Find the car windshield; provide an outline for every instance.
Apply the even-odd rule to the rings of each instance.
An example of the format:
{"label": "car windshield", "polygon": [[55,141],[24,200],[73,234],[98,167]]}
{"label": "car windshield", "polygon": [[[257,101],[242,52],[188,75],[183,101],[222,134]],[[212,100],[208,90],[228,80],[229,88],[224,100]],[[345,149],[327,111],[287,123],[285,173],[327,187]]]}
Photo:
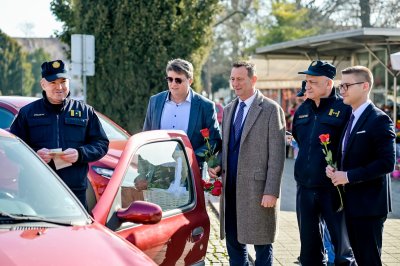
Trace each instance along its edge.
{"label": "car windshield", "polygon": [[109,140],[127,140],[129,137],[127,134],[114,125],[101,115],[98,115],[99,119],[106,134]]}
{"label": "car windshield", "polygon": [[68,189],[49,167],[42,162],[23,142],[17,139],[0,136],[0,223],[5,220],[15,222],[52,222],[56,224],[73,224],[71,225],[87,224],[90,220],[89,216]]}

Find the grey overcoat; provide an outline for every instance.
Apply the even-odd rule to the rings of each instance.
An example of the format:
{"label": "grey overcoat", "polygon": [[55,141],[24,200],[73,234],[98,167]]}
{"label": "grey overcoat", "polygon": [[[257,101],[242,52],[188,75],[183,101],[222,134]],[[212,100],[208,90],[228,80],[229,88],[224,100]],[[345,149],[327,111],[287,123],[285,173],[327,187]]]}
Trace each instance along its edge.
{"label": "grey overcoat", "polygon": [[[280,188],[283,171],[285,156],[285,119],[283,110],[277,103],[264,96],[257,89],[255,99],[250,107],[244,124],[240,142],[240,148],[238,162],[236,190],[236,198],[238,238],[239,243],[261,245],[272,243],[275,241],[278,231],[278,214],[280,206],[279,202]],[[228,170],[227,167],[228,146],[231,121],[234,116],[235,108],[238,103],[238,98],[224,108],[222,128],[223,137],[222,168],[222,180],[224,185]],[[225,190],[223,189],[220,199],[220,226],[221,239],[225,238],[225,206],[224,202],[225,198]],[[261,206],[262,198],[264,194],[273,195],[279,198],[274,208],[266,208]]]}

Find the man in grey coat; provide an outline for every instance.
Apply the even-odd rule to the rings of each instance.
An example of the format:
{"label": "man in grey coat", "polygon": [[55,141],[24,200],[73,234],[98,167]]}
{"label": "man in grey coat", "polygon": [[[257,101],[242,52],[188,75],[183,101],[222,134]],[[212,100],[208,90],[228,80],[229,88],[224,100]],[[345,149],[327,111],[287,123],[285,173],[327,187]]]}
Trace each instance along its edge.
{"label": "man in grey coat", "polygon": [[222,127],[223,144],[222,151],[222,167],[218,166],[209,170],[209,175],[214,178],[221,173],[224,187],[221,195],[220,214],[221,238],[226,237],[226,241],[230,265],[249,265],[246,244],[253,244],[256,251],[256,265],[272,265],[273,258],[272,251],[272,243],[276,240],[277,232],[280,188],[285,158],[285,120],[283,110],[277,103],[262,95],[260,91],[255,88],[257,78],[254,65],[247,62],[235,62],[231,72],[230,82],[238,98],[224,108]]}

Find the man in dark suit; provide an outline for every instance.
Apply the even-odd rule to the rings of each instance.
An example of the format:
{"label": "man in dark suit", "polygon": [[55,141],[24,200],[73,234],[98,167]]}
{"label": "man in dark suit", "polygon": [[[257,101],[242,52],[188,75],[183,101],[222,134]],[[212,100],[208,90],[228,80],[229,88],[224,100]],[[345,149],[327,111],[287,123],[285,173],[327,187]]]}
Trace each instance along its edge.
{"label": "man in dark suit", "polygon": [[335,186],[345,185],[345,205],[346,221],[350,242],[358,265],[382,265],[381,261],[382,237],[384,223],[391,209],[390,182],[389,173],[394,170],[395,158],[395,133],[392,121],[383,111],[379,109],[368,99],[373,83],[373,77],[371,72],[368,68],[361,66],[356,66],[343,69],[340,89],[344,103],[352,107],[352,115],[342,136],[339,148],[339,171],[327,166],[326,175],[331,178],[332,182]]}
{"label": "man in dark suit", "polygon": [[231,85],[238,98],[225,107],[222,126],[223,136],[222,161],[221,167],[209,168],[210,177],[216,177],[222,169],[222,179],[224,186],[220,202],[220,222],[221,238],[226,237],[227,249],[231,266],[240,266],[249,265],[247,254],[246,244],[253,244],[256,252],[256,258],[255,265],[272,265],[273,257],[272,243],[276,240],[278,219],[280,187],[285,157],[285,119],[283,110],[277,103],[263,95],[255,86],[257,79],[254,65],[247,62],[235,62],[232,67],[230,79]]}
{"label": "man in dark suit", "polygon": [[199,131],[208,127],[210,133],[209,140],[210,146],[215,148],[215,152],[219,151],[221,146],[221,135],[215,109],[215,104],[211,101],[195,92],[190,87],[193,81],[193,67],[191,63],[182,59],[175,59],[168,62],[166,69],[166,80],[168,83],[169,90],[158,93],[150,98],[143,128],[143,131],[163,129],[170,129],[183,130],[188,135],[197,158],[200,168],[202,165],[204,158],[196,155],[202,153],[206,150],[206,146],[204,138]]}

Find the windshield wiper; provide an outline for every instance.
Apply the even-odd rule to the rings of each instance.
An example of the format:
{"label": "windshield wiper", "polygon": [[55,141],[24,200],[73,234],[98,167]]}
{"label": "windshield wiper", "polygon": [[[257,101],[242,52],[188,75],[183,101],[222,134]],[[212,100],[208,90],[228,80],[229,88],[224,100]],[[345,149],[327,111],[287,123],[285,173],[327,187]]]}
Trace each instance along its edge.
{"label": "windshield wiper", "polygon": [[43,222],[60,225],[69,226],[73,225],[71,221],[67,221],[65,222],[52,219],[48,219],[44,217],[38,216],[29,215],[21,214],[11,214],[6,212],[0,211],[0,217],[6,217],[14,221],[23,222]]}

